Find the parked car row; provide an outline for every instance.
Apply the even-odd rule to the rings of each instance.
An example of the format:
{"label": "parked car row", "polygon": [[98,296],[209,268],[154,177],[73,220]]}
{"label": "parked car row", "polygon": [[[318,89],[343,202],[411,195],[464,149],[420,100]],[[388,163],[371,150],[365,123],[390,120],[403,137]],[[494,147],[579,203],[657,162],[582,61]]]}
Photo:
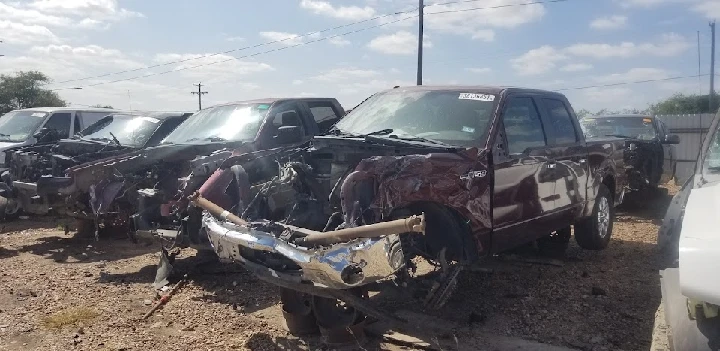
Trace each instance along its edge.
{"label": "parked car row", "polygon": [[[261,99],[213,106],[194,113],[153,113],[107,110],[92,124],[77,123],[59,131],[47,123],[22,130],[33,137],[36,145],[16,145],[6,151],[2,194],[7,217],[21,210],[38,215],[52,210],[77,219],[79,232],[100,238],[106,230],[120,230],[131,235],[157,237],[163,244],[157,284],[166,284],[178,246],[214,251],[221,260],[240,264],[261,279],[282,287],[286,311],[316,310],[314,323],[343,330],[359,323],[365,315],[402,321],[368,301],[366,291],[392,281],[430,308],[441,308],[456,288],[458,274],[471,263],[534,242],[545,252],[563,252],[573,235],[582,249],[601,250],[607,247],[612,234],[615,207],[634,186],[637,164],[632,162],[640,138],[602,131],[604,138],[587,138],[583,132],[594,125],[579,121],[569,101],[559,93],[531,89],[467,86],[433,87],[396,87],[373,95],[347,113],[334,98]],[[415,275],[417,257],[441,269],[423,278]],[[7,118],[40,118],[40,112],[16,111],[0,118],[0,136]],[[648,169],[650,185],[664,166],[662,157]],[[660,145],[671,145],[677,138],[656,133]],[[353,313],[332,307],[339,299],[348,304]],[[52,119],[57,112],[42,109],[43,117]],[[77,121],[77,112],[66,112],[68,121]]]}

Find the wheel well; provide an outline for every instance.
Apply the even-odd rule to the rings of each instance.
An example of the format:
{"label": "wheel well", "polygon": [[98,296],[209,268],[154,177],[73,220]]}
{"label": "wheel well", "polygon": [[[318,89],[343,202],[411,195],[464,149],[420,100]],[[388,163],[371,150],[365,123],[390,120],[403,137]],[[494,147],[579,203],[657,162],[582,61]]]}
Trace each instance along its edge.
{"label": "wheel well", "polygon": [[[476,260],[478,256],[476,244],[474,239],[471,234],[471,230],[467,219],[457,211],[445,205],[433,202],[416,202],[407,205],[401,208],[396,208],[391,211],[390,218],[401,218],[408,215],[424,213],[426,221],[426,232],[422,240],[411,240],[415,244],[422,245],[426,253],[436,257],[443,247],[447,247],[446,255],[446,259],[461,262],[472,262]],[[405,236],[416,234],[404,234]]]}
{"label": "wheel well", "polygon": [[602,181],[601,183],[607,187],[610,193],[610,195],[614,200],[615,194],[615,187],[616,183],[614,178],[611,176],[606,176]]}

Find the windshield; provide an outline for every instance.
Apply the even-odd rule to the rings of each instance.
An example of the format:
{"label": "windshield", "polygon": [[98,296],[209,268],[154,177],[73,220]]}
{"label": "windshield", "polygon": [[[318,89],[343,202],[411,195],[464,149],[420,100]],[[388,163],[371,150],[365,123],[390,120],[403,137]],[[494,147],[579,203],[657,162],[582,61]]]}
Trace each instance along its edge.
{"label": "windshield", "polygon": [[11,142],[22,142],[26,140],[34,134],[45,119],[48,114],[47,112],[34,111],[23,110],[25,111],[11,111],[0,117],[0,141]]}
{"label": "windshield", "polygon": [[234,105],[226,105],[208,108],[194,114],[174,130],[162,143],[187,143],[207,141],[250,141],[254,139],[269,109],[270,104],[238,104]]}
{"label": "windshield", "polygon": [[152,135],[159,125],[160,120],[150,117],[142,116],[120,115],[111,115],[103,118],[81,131],[81,139],[117,143],[124,146],[138,147],[142,147]]}
{"label": "windshield", "polygon": [[586,118],[581,120],[581,126],[584,133],[587,138],[598,137],[611,136],[635,138],[642,140],[652,140],[656,138],[656,134],[655,129],[652,123],[652,118],[646,117],[603,117],[601,118]]}
{"label": "windshield", "polygon": [[344,133],[359,134],[379,133],[391,136],[425,138],[465,147],[477,146],[477,141],[483,138],[492,116],[496,97],[492,95],[463,91],[405,91],[399,90],[377,94],[358,106],[336,124],[336,129]]}

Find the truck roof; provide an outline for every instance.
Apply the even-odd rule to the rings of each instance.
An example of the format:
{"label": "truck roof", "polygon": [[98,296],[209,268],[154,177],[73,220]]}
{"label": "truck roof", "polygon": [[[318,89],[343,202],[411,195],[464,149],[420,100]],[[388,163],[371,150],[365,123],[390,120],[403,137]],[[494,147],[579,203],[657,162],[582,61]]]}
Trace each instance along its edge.
{"label": "truck roof", "polygon": [[652,116],[643,114],[619,114],[615,115],[606,115],[588,116],[584,118],[653,118]]}
{"label": "truck roof", "polygon": [[142,111],[137,111],[127,112],[124,111],[116,113],[110,114],[111,115],[139,116],[146,117],[150,117],[155,118],[159,120],[163,120],[167,118],[181,116],[186,115],[190,115],[194,112],[186,112],[182,111],[174,112],[166,112],[168,111],[160,112],[154,112],[150,111],[146,112]]}
{"label": "truck roof", "polygon": [[453,85],[433,86],[423,85],[421,86],[400,86],[390,89],[385,90],[384,92],[388,92],[400,90],[413,91],[451,91],[466,90],[474,92],[497,95],[504,93],[518,93],[541,94],[554,95],[560,97],[564,97],[563,94],[556,92],[547,90],[526,88],[509,86],[494,86],[472,85]]}
{"label": "truck roof", "polygon": [[257,99],[236,101],[224,103],[212,106],[212,107],[221,106],[225,106],[239,104],[247,104],[254,103],[271,104],[286,101],[302,101],[325,100],[336,100],[335,98],[323,97],[304,97],[302,98],[263,98]]}
{"label": "truck roof", "polygon": [[31,107],[33,108],[19,109],[14,111],[36,111],[45,112],[70,111],[81,111],[104,112],[118,112],[122,110],[104,108],[82,107]]}

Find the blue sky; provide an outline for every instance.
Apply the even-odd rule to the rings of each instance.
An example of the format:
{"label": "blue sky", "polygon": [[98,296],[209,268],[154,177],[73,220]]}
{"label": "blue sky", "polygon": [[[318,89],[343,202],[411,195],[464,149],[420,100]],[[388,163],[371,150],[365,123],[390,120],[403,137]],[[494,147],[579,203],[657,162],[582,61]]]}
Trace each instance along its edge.
{"label": "blue sky", "polygon": [[[109,104],[119,108],[166,110],[194,110],[197,105],[193,84],[202,82],[209,94],[203,96],[205,106],[223,102],[271,96],[335,96],[348,109],[377,90],[416,83],[417,18],[409,18],[417,12],[374,18],[417,8],[416,0],[276,0],[254,1],[209,0],[204,2],[179,0],[46,0],[0,1],[0,60],[0,73],[32,69],[46,72],[55,82],[47,87],[55,89],[68,101],[75,104]],[[720,0],[572,0],[526,5],[531,0],[490,0],[474,1],[426,0],[424,84],[513,85],[564,91],[576,109],[607,109],[640,108],[676,92],[707,93],[709,77],[579,89],[572,88],[604,85],[698,74],[697,31],[701,31],[701,74],[709,73],[709,20],[720,17]],[[280,39],[286,41],[243,50],[232,50]],[[301,35],[341,25],[351,26],[308,36]],[[329,38],[355,29],[361,32]],[[125,70],[135,70],[128,73],[105,75]],[[509,5],[503,8],[476,9]],[[80,86],[83,90],[65,90]]]}

